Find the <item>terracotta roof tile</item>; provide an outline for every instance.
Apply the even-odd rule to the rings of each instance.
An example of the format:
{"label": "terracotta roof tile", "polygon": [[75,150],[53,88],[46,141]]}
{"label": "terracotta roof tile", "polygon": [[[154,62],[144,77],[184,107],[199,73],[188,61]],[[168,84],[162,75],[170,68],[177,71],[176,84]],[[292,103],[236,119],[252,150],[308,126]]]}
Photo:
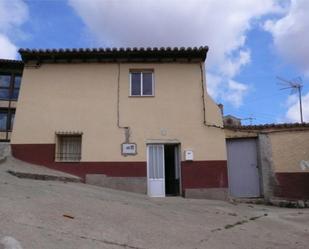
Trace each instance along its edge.
{"label": "terracotta roof tile", "polygon": [[108,61],[117,61],[117,59],[124,59],[136,61],[164,61],[164,59],[181,60],[181,59],[192,60],[205,61],[209,47],[205,46],[203,47],[187,47],[189,48],[181,47],[150,47],[144,48],[145,47],[136,48],[138,47],[129,48],[131,47],[109,48],[70,48],[62,49],[64,48],[56,49],[20,49],[19,52],[24,62],[31,60],[38,61],[46,61],[51,62],[59,60],[77,60],[81,59],[85,61],[89,60]]}
{"label": "terracotta roof tile", "polygon": [[240,130],[258,130],[274,128],[279,128],[277,129],[284,128],[295,128],[300,127],[298,128],[307,127],[309,128],[309,123],[280,123],[278,124],[272,123],[270,124],[252,125],[245,125],[232,127],[228,126],[225,128],[228,128]]}

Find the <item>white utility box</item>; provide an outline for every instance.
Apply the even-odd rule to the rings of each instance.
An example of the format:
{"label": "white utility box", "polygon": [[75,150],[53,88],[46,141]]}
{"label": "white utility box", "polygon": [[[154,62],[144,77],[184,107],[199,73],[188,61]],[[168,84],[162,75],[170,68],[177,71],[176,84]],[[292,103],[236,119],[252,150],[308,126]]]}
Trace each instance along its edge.
{"label": "white utility box", "polygon": [[123,143],[122,146],[122,154],[125,155],[135,155],[137,153],[136,148],[136,144],[134,143]]}
{"label": "white utility box", "polygon": [[194,154],[192,150],[186,150],[184,151],[185,155],[185,160],[188,161],[193,161],[194,157]]}

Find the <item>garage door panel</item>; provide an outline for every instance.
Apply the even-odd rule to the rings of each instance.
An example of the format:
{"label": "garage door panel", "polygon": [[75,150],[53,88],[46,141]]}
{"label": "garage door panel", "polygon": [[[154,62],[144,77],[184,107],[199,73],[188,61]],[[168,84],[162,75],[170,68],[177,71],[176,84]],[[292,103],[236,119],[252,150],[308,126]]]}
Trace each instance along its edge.
{"label": "garage door panel", "polygon": [[235,139],[227,141],[228,162],[228,166],[229,184],[230,194],[235,197],[260,197],[260,182],[258,165],[257,160],[257,144],[256,139]]}

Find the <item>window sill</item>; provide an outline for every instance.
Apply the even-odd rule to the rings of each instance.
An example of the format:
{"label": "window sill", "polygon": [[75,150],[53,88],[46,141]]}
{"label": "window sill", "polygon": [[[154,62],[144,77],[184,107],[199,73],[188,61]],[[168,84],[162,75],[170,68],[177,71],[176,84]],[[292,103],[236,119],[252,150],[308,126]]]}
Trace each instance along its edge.
{"label": "window sill", "polygon": [[155,95],[130,95],[127,97],[134,98],[148,98],[155,97]]}
{"label": "window sill", "polygon": [[56,159],[55,162],[58,163],[79,163],[82,161],[80,160],[60,160]]}

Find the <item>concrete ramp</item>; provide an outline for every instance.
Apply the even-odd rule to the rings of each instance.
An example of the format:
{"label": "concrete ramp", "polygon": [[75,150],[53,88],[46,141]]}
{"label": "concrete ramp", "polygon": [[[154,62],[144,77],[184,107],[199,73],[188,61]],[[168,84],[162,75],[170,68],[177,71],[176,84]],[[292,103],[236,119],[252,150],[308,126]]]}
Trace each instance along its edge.
{"label": "concrete ramp", "polygon": [[4,160],[5,160],[6,157],[11,156],[11,148],[10,143],[5,142],[1,142],[0,145],[0,162]]}
{"label": "concrete ramp", "polygon": [[0,143],[0,174],[5,172],[20,178],[24,178],[38,180],[62,181],[63,182],[81,182],[81,178],[73,175],[58,171],[50,169],[46,167],[32,164],[19,160],[15,158],[11,155],[10,145],[7,143]]}

